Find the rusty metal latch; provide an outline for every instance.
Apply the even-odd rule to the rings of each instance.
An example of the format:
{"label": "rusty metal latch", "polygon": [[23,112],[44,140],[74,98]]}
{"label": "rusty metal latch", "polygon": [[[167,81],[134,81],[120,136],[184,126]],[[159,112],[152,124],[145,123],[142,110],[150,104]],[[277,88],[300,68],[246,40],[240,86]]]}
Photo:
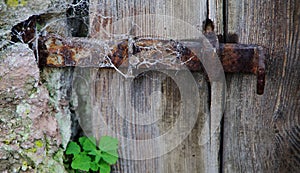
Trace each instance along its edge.
{"label": "rusty metal latch", "polygon": [[[118,67],[122,64],[124,66],[128,65],[128,53],[129,48],[128,40],[122,40],[108,41],[103,44],[99,44],[99,40],[96,44],[90,39],[89,40],[74,38],[64,38],[58,35],[50,34],[43,36],[39,36],[38,45],[34,45],[36,25],[35,23],[38,19],[38,16],[34,16],[12,28],[12,41],[16,42],[19,41],[30,44],[29,45],[35,52],[38,59],[39,67],[62,67],[83,66],[91,67],[91,65],[96,65],[93,67]],[[261,46],[241,44],[223,43],[219,43],[213,29],[206,30],[204,34],[216,49],[225,72],[230,73],[254,73],[257,77],[257,87],[256,92],[260,95],[264,93],[265,77],[265,54],[264,50]],[[182,62],[186,62],[185,65],[192,71],[205,71],[202,66],[200,61],[193,52],[193,51],[178,42],[171,40],[143,39],[136,38],[132,48],[133,54],[143,51],[146,47],[154,44],[163,46],[160,47],[165,51],[169,50],[180,56],[176,58]],[[167,68],[177,68],[171,66]],[[182,47],[179,51],[178,47]]]}
{"label": "rusty metal latch", "polygon": [[265,54],[264,49],[260,46],[255,45],[237,44],[227,43],[225,44],[220,44],[220,51],[219,56],[225,72],[234,73],[252,73],[256,75],[257,75],[257,94],[261,95],[262,94],[264,93],[265,79]]}
{"label": "rusty metal latch", "polygon": [[223,67],[224,71],[228,73],[251,73],[257,75],[257,88],[256,90],[257,94],[261,95],[264,93],[265,79],[265,52],[264,48],[258,45],[253,45],[233,43],[220,43],[217,36],[214,31],[214,24],[210,19],[206,19],[204,23],[204,34],[211,44],[216,48],[221,62]]}

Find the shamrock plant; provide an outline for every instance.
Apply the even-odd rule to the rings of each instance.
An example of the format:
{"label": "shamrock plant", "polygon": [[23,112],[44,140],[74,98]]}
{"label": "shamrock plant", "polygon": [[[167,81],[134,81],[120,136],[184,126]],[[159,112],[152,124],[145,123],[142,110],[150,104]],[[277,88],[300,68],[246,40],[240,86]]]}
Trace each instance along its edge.
{"label": "shamrock plant", "polygon": [[92,137],[80,137],[79,139],[79,143],[71,141],[68,145],[66,149],[66,154],[69,155],[73,155],[71,165],[72,169],[84,171],[100,171],[100,173],[109,173],[111,169],[111,165],[116,163],[118,159],[118,155],[117,151],[118,145],[118,139],[107,136],[106,136],[101,137],[98,147],[96,144],[96,139]]}

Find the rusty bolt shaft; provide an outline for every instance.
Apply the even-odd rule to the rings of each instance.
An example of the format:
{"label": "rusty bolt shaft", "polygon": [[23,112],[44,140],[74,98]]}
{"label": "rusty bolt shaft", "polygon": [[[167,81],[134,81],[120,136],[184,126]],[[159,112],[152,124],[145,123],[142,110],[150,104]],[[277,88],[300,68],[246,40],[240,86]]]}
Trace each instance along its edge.
{"label": "rusty bolt shaft", "polygon": [[[40,66],[61,67],[75,66],[90,67],[118,67],[122,64],[123,67],[128,66],[128,41],[105,42],[104,45],[108,46],[111,51],[107,52],[103,46],[90,44],[81,40],[72,40],[67,41],[64,39],[59,37],[53,36],[41,37],[40,40],[39,55]],[[263,94],[265,82],[265,68],[264,59],[265,57],[263,49],[259,46],[254,45],[236,44],[224,44],[220,43],[218,53],[225,72],[232,73],[252,73],[257,75],[257,94]],[[193,71],[205,71],[200,61],[190,49],[177,42],[164,40],[157,40],[141,39],[133,44],[133,55],[142,51],[150,51],[145,47],[151,47],[152,44],[163,45],[157,49],[174,52],[173,55],[178,54],[176,58],[185,63],[186,67]],[[169,69],[177,69],[170,65]],[[178,45],[181,45],[181,49],[178,51]]]}
{"label": "rusty bolt shaft", "polygon": [[[119,67],[122,63],[122,66],[129,66],[128,53],[136,54],[140,51],[148,51],[142,47],[150,46],[159,42],[164,46],[158,49],[165,51],[170,51],[177,52],[175,57],[182,62],[183,62],[186,67],[193,71],[205,71],[200,61],[193,52],[192,50],[177,42],[164,40],[146,39],[137,41],[133,46],[133,52],[128,52],[128,42],[123,40],[112,42],[106,42],[103,44],[91,44],[90,40],[83,41],[83,39],[79,40],[71,38],[62,38],[56,35],[50,34],[44,37],[39,37],[38,44],[38,50],[34,50],[38,58],[39,66],[62,67],[74,66],[97,67]],[[216,34],[213,32],[214,26],[212,20],[207,20],[205,27],[205,35],[212,45],[216,48],[225,72],[234,73],[252,73],[257,75],[257,94],[263,94],[265,82],[265,53],[263,48],[256,45],[234,44],[219,44]],[[35,35],[36,27],[36,23],[40,22],[43,15],[35,15],[16,25],[12,29],[12,41],[16,42],[20,41],[29,44],[33,49],[37,48],[32,47]],[[169,69],[176,68],[173,64],[172,66],[168,66]]]}

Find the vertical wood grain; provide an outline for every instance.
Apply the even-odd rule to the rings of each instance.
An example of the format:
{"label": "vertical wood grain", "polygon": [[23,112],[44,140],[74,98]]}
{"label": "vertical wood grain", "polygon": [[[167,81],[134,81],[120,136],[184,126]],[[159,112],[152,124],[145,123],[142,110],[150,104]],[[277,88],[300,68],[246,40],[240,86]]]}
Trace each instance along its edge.
{"label": "vertical wood grain", "polygon": [[[80,76],[89,76],[91,80],[89,85],[78,87],[76,91],[78,99],[84,99],[85,105],[79,105],[77,111],[81,121],[81,125],[87,135],[92,135],[99,139],[102,135],[109,135],[108,129],[103,126],[106,124],[113,130],[122,136],[136,140],[151,139],[162,135],[173,128],[182,112],[180,108],[182,96],[176,83],[169,77],[160,73],[154,72],[143,73],[134,80],[132,87],[127,90],[128,85],[122,76],[113,69],[84,69],[75,71],[75,81],[81,80]],[[184,141],[168,153],[152,159],[137,161],[124,159],[120,158],[118,162],[113,168],[113,172],[150,172],[162,172],[166,173],[181,172],[189,172],[193,173],[202,172],[217,172],[219,164],[214,156],[218,155],[218,149],[219,145],[210,145],[212,144],[199,145],[198,140],[200,132],[206,119],[208,98],[207,85],[202,74],[196,73],[194,75],[196,81],[198,81],[199,92],[201,97],[200,110],[197,121],[191,132]],[[125,156],[129,154],[138,154],[142,155],[155,150],[160,150],[163,144],[159,143],[150,143],[150,147],[137,147],[143,149],[140,151],[127,152],[126,142],[119,147],[119,154]],[[145,112],[154,119],[159,118],[157,121],[148,125],[143,125],[133,124],[139,117],[142,112]],[[211,143],[217,143],[218,138],[213,138]],[[128,108],[131,104],[136,112],[129,112],[133,110]],[[153,97],[150,95],[156,92],[161,92]],[[120,111],[118,108],[124,108],[125,112]],[[131,102],[126,102],[129,97],[131,97]],[[154,105],[158,105],[161,110],[157,111],[157,107]],[[159,112],[163,113],[160,115],[155,115]],[[186,128],[177,126],[176,128]],[[83,81],[78,81],[78,84]],[[214,136],[218,137],[218,134]]]}
{"label": "vertical wood grain", "polygon": [[[92,131],[98,137],[107,133],[101,130],[97,113],[104,116],[108,124],[110,123],[124,135],[128,137],[139,139],[152,138],[162,134],[176,122],[178,113],[178,106],[180,102],[180,94],[175,85],[169,78],[162,86],[150,78],[143,76],[139,79],[134,89],[138,95],[129,95],[124,92],[124,84],[119,84],[113,88],[110,87],[112,79],[121,79],[117,72],[112,69],[104,69],[97,71],[92,71],[89,75],[98,81],[91,89],[93,97],[91,103],[97,103],[98,107],[96,111],[89,120],[94,123]],[[90,0],[90,37],[98,39],[114,39],[109,33],[125,33],[130,30],[130,24],[124,22],[120,27],[116,27],[113,22],[118,22],[127,17],[132,17],[137,25],[137,29],[142,28],[147,33],[152,36],[159,36],[167,38],[171,35],[177,38],[183,38],[187,39],[194,34],[189,29],[179,32],[182,24],[191,25],[196,28],[201,32],[203,22],[207,17],[207,0],[154,0],[150,1],[142,0],[130,0],[126,1],[110,0]],[[206,83],[202,74],[194,73],[195,79],[202,89],[199,91],[201,98],[199,119],[189,136],[178,146],[171,152],[158,158],[140,161],[136,161],[123,159],[119,159],[118,164],[113,168],[113,172],[150,172],[148,173],[157,172],[171,173],[182,172],[208,172],[210,173],[219,171],[219,164],[220,128],[213,132],[213,138],[203,144],[199,144],[200,133],[203,127],[204,121],[210,116],[208,99],[209,92]],[[138,110],[144,111],[148,109],[148,104],[153,105],[163,101],[159,98],[164,98],[167,103],[165,113],[161,121],[150,126],[137,126],[122,120],[116,111],[114,106],[124,107],[125,104],[115,105],[109,101],[111,92],[119,92],[120,101],[126,101],[126,98],[133,97],[136,101],[132,104],[136,105]],[[185,21],[181,23],[171,21],[167,18],[151,21],[133,16],[146,14],[154,14],[170,16]],[[160,96],[154,100],[143,99],[148,91],[162,90],[164,97]],[[144,151],[138,151],[141,155],[152,150],[158,149],[164,145],[158,144],[153,144],[153,148],[144,148]],[[119,153],[126,149],[126,146],[120,146]],[[161,77],[155,72],[152,77]],[[128,114],[132,116],[134,122],[134,113],[130,112]],[[134,34],[138,35],[139,33],[135,29]],[[169,26],[165,24],[169,22]],[[162,28],[166,25],[166,29]],[[160,28],[157,33],[157,28]]]}
{"label": "vertical wood grain", "polygon": [[[131,0],[127,1],[109,0],[91,0],[90,11],[90,36],[94,38],[105,39],[111,38],[108,33],[120,32],[120,30],[130,28],[129,26],[124,26],[116,28],[114,27],[113,23],[127,17],[131,17],[135,20],[135,16],[140,15],[153,14],[171,16],[175,18],[183,21],[192,26],[202,30],[202,22],[206,19],[207,9],[207,4],[206,0],[153,0],[149,1],[145,0]],[[169,32],[175,32],[180,30],[175,28],[180,27],[176,22],[172,23],[172,21],[170,22],[168,18],[162,20],[161,19],[162,23],[152,22],[146,19],[142,19],[138,18],[135,22],[148,33],[155,36],[158,35],[168,38],[169,35],[175,35]],[[183,33],[178,33],[178,37],[184,37],[190,35],[190,30],[188,30]],[[171,22],[171,26],[167,26],[166,30],[163,28],[165,23]],[[161,26],[162,29],[158,32],[152,28],[157,28]],[[171,30],[167,27],[174,28]]]}
{"label": "vertical wood grain", "polygon": [[224,19],[223,13],[224,3],[223,5],[223,0],[208,0],[208,13],[207,17],[213,21],[215,27],[214,30],[217,35],[222,35],[224,32],[224,22],[223,17]]}
{"label": "vertical wood grain", "polygon": [[227,81],[228,93],[227,104],[224,119],[223,172],[276,172],[280,173],[291,172],[299,172],[300,166],[300,79],[300,3],[298,0],[276,1],[244,0],[227,0],[227,22],[228,34],[237,34],[239,38],[239,43],[253,44],[257,44],[265,47],[269,56],[266,61],[267,66],[266,83],[264,95],[260,96],[255,93],[256,79],[255,75],[235,74],[227,74]]}
{"label": "vertical wood grain", "polygon": [[[113,23],[121,20],[126,17],[138,15],[152,14],[167,15],[183,21],[202,31],[202,26],[203,22],[207,17],[208,4],[206,0],[156,0],[152,1],[138,0],[121,1],[115,0],[92,0],[90,8],[90,37],[101,39],[112,39],[108,33],[117,33],[122,30],[128,31],[131,26],[125,24],[119,28],[115,28]],[[139,161],[121,160],[115,170],[117,172],[195,172],[218,172],[220,167],[219,163],[220,129],[214,132],[213,138],[207,143],[199,145],[199,133],[202,129],[203,123],[209,117],[208,102],[208,90],[201,94],[202,107],[199,108],[206,111],[206,115],[199,115],[199,121],[186,140],[173,151],[159,158],[143,161]],[[182,23],[166,21],[168,18],[159,21],[139,20],[133,17],[140,27],[148,33],[153,36],[157,35],[168,38],[169,34],[180,38],[187,38],[192,34],[188,29],[181,33],[175,28],[182,27]],[[123,133],[128,133],[127,135],[136,136],[138,133],[140,137],[147,136],[150,138],[156,135],[160,135],[168,127],[162,126],[157,126],[153,129],[143,130],[135,133],[137,127],[132,126],[123,122],[117,125],[121,129],[128,129]],[[104,93],[109,93],[109,81],[117,74],[107,70],[102,70],[100,74],[103,78],[101,82],[97,84],[98,87],[96,97],[101,98],[109,97]],[[170,115],[164,118],[166,122],[176,122],[176,116],[171,116],[176,108],[177,101],[178,97],[173,87],[168,86],[165,90],[169,95],[167,101],[176,105],[168,105],[167,108]],[[117,114],[111,110],[112,106],[102,100],[101,104],[106,106],[104,115],[113,117]],[[156,28],[160,28],[167,23],[171,23],[171,26],[164,31],[158,33],[154,32]],[[202,80],[202,85],[207,86],[201,74],[193,74]],[[141,110],[147,109],[143,99],[139,105]],[[211,9],[218,10],[215,2],[211,2]],[[143,85],[141,89],[146,91],[149,86]],[[148,83],[149,79],[143,78],[142,81]],[[212,16],[218,21],[219,16]],[[159,89],[152,85],[152,89]],[[118,88],[120,91],[125,88],[121,88]],[[220,23],[218,27],[221,31]]]}

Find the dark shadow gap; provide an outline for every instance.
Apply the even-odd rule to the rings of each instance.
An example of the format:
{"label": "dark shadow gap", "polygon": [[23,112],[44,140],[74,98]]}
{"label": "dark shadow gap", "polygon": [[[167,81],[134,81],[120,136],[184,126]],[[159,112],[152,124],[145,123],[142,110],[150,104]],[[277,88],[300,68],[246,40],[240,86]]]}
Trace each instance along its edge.
{"label": "dark shadow gap", "polygon": [[223,148],[224,142],[224,133],[225,135],[224,129],[225,131],[224,124],[224,117],[225,115],[224,112],[220,123],[220,142],[221,146],[220,144],[219,155],[220,167],[219,172],[221,173],[225,172],[222,170],[224,169],[223,166],[224,157],[223,159],[224,146]]}
{"label": "dark shadow gap", "polygon": [[73,2],[69,7],[66,12],[67,20],[67,24],[72,36],[75,37],[87,37],[89,32],[89,0],[73,0]]}
{"label": "dark shadow gap", "polygon": [[[220,123],[220,143],[219,156],[220,166],[219,173],[223,173],[224,171],[223,163],[224,161],[224,155],[223,157],[224,151],[224,139],[225,131],[224,125],[225,127],[225,120],[224,122],[225,116],[224,118],[225,114],[224,112]],[[219,39],[220,42],[226,43],[228,40],[228,21],[228,2],[227,0],[223,0],[223,11],[222,9],[223,15],[223,38]],[[226,103],[226,100],[225,101]]]}
{"label": "dark shadow gap", "polygon": [[227,27],[228,21],[228,7],[227,0],[223,0],[223,37],[222,42],[225,43],[228,41],[228,25]]}

